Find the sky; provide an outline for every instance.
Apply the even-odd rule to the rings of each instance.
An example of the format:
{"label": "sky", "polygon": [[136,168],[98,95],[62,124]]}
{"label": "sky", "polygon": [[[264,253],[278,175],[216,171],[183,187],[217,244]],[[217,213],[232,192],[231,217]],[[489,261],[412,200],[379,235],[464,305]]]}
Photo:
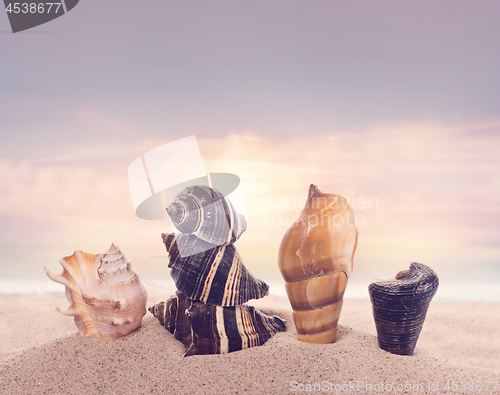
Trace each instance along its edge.
{"label": "sky", "polygon": [[130,195],[127,171],[131,162],[150,149],[195,134],[207,172],[227,172],[239,175],[245,195],[249,227],[236,245],[250,271],[273,284],[281,284],[276,255],[283,234],[300,211],[311,182],[324,192],[344,195],[359,217],[359,239],[351,282],[364,289],[375,277],[390,276],[415,261],[427,264],[439,273],[444,294],[466,299],[464,284],[472,280],[500,284],[500,87],[499,15],[500,5],[497,1],[328,1],[152,1],[110,0],[99,2],[82,0],[71,12],[44,25],[12,35],[6,13],[0,13],[0,277],[0,286],[23,277],[44,282],[43,264],[58,272],[58,260],[78,249],[96,253],[116,242],[143,277],[169,279],[160,232],[172,230],[166,221],[144,221],[135,216]]}

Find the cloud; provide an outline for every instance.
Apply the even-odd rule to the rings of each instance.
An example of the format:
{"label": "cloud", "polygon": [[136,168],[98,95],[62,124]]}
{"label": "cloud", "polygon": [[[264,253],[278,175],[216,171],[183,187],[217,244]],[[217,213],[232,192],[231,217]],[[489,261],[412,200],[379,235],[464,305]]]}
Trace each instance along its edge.
{"label": "cloud", "polygon": [[[499,258],[500,186],[500,161],[497,150],[500,145],[500,120],[494,119],[474,123],[447,125],[431,122],[416,124],[379,124],[354,132],[332,130],[322,135],[296,136],[284,139],[266,135],[262,130],[235,131],[225,137],[197,138],[207,172],[229,172],[240,176],[247,203],[249,228],[237,244],[242,256],[259,270],[276,270],[276,254],[283,235],[303,207],[309,184],[314,183],[325,193],[339,193],[347,199],[359,217],[360,242],[357,256],[358,266],[369,268],[375,263],[438,259],[441,263],[462,259],[477,250],[476,261],[491,261]],[[165,251],[155,235],[171,230],[166,221],[144,221],[135,217],[129,190],[127,170],[130,163],[140,154],[168,142],[137,137],[109,146],[89,143],[86,149],[77,149],[69,142],[60,146],[61,156],[31,159],[3,158],[0,162],[0,216],[3,228],[0,243],[29,239],[69,245],[74,249],[115,241],[148,255],[161,255]],[[119,129],[121,120],[110,120],[90,113],[91,122]]]}
{"label": "cloud", "polygon": [[315,183],[326,193],[338,193],[346,197],[365,220],[363,237],[372,240],[395,239],[416,244],[423,241],[428,244],[443,242],[459,242],[476,243],[480,238],[496,245],[500,242],[498,234],[491,236],[491,216],[500,219],[498,203],[500,196],[500,163],[497,152],[500,141],[500,120],[493,119],[465,124],[418,123],[380,124],[352,133],[334,130],[324,135],[293,137],[277,140],[256,132],[235,133],[224,139],[199,139],[208,171],[232,171],[242,178],[250,214],[259,228],[253,237],[279,244],[279,237],[289,224],[290,216],[296,216],[301,208],[310,183]]}

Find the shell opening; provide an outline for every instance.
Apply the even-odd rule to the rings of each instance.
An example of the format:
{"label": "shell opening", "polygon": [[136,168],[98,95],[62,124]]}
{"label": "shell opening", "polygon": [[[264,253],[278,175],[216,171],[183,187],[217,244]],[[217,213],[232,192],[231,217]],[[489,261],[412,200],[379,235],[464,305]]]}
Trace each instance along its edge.
{"label": "shell opening", "polygon": [[412,269],[408,269],[400,271],[396,274],[395,279],[398,280],[402,279],[406,277],[410,274],[410,270]]}

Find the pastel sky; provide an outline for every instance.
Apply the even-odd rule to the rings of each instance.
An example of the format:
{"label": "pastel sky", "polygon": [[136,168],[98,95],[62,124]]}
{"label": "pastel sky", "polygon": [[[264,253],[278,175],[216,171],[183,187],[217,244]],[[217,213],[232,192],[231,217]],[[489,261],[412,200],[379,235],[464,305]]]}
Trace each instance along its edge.
{"label": "pastel sky", "polygon": [[500,281],[500,52],[499,1],[316,1],[154,1],[108,0],[104,2],[81,1],[69,14],[23,33],[11,34],[6,13],[0,15],[0,275],[15,275],[22,268],[35,271],[34,260],[58,271],[58,259],[78,249],[98,253],[115,241],[130,258],[135,269],[150,274],[159,269],[163,277],[169,275],[160,258],[166,254],[159,235],[169,227],[166,222],[144,221],[134,216],[127,173],[129,163],[148,150],[189,135],[196,135],[207,172],[233,172],[241,178],[247,204],[249,228],[236,245],[249,269],[264,278],[279,278],[275,255],[284,232],[301,209],[309,185],[314,182],[323,192],[343,194],[359,216],[359,242],[353,277],[389,276],[416,260],[460,282],[475,276]]}

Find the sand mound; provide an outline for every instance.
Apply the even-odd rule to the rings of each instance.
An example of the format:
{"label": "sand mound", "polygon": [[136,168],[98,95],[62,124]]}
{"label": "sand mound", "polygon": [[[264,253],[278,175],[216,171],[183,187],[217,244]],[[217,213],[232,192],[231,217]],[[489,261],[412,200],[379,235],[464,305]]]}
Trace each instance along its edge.
{"label": "sand mound", "polygon": [[[196,356],[181,358],[185,348],[148,313],[142,327],[132,334],[116,341],[108,341],[71,334],[31,348],[12,358],[4,360],[0,369],[0,389],[7,394],[42,394],[46,393],[93,394],[195,393],[218,394],[270,394],[315,392],[352,393],[389,392],[418,393],[437,393],[428,389],[430,385],[438,385],[439,393],[467,393],[467,391],[443,391],[446,382],[474,381],[483,383],[487,380],[498,380],[500,369],[493,364],[500,348],[498,339],[494,337],[494,322],[477,323],[471,330],[485,334],[489,327],[490,348],[487,354],[473,357],[480,362],[471,366],[469,345],[464,348],[457,342],[464,341],[463,334],[459,329],[465,326],[447,324],[447,319],[460,310],[461,303],[435,303],[435,310],[448,311],[436,317],[430,314],[427,320],[434,322],[423,329],[430,332],[439,327],[446,328],[439,335],[448,342],[454,338],[458,346],[447,350],[448,356],[433,346],[433,335],[419,343],[413,357],[399,356],[379,350],[374,330],[368,323],[372,317],[365,317],[369,301],[346,301],[344,322],[350,322],[352,326],[341,325],[338,339],[334,344],[322,345],[304,343],[297,341],[290,310],[284,308],[286,301],[270,298],[275,307],[258,307],[267,314],[276,314],[287,320],[287,331],[276,335],[263,346],[224,355]],[[476,304],[485,308],[498,312],[498,304]],[[472,332],[471,339],[478,338]]]}

